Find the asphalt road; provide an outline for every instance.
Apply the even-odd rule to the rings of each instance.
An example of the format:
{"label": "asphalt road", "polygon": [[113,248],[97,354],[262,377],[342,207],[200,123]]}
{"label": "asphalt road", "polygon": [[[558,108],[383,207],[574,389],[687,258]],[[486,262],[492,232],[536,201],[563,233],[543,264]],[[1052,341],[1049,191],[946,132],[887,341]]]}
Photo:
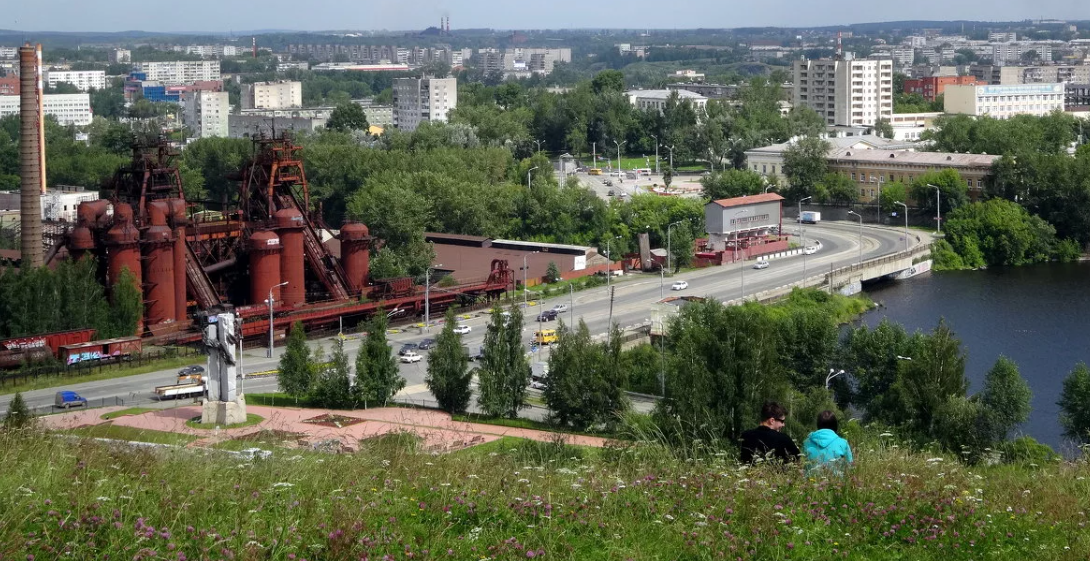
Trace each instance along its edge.
{"label": "asphalt road", "polygon": [[[652,305],[662,296],[677,295],[709,296],[722,300],[741,298],[743,287],[747,295],[788,284],[803,279],[804,267],[808,276],[851,264],[859,260],[860,228],[848,223],[822,223],[806,227],[805,234],[809,244],[819,241],[822,247],[816,254],[773,260],[767,269],[753,269],[753,261],[683,273],[662,281],[658,275],[636,273],[617,280],[612,313],[613,322],[623,328],[650,320]],[[23,396],[31,408],[47,408],[52,404],[56,389],[74,390],[95,405],[123,400],[125,404],[147,405],[154,400],[154,387],[175,383],[176,370],[166,370],[110,380],[66,384],[61,387],[27,392]],[[525,309],[526,323],[524,339],[528,342],[538,325],[534,320],[539,310],[552,308],[556,304],[570,305],[572,310],[562,315],[566,324],[583,319],[593,334],[606,334],[610,316],[609,292],[605,286],[567,296],[541,301]],[[862,233],[862,258],[869,259],[893,253],[905,247],[901,230],[878,227],[864,227]],[[407,384],[398,398],[418,401],[432,398],[424,385],[426,361],[400,365]],[[273,358],[266,358],[266,349],[248,349],[243,354],[244,372],[259,372],[276,368],[282,348],[276,348]],[[482,344],[488,319],[488,313],[479,313],[464,322],[473,329],[463,337],[463,342],[473,350]],[[243,391],[248,394],[277,391],[277,378],[269,377],[243,380]],[[432,326],[432,334],[426,335],[416,328],[390,335],[390,343],[395,351],[405,342],[415,342],[437,333],[438,328]],[[353,358],[362,341],[350,338],[344,346]],[[690,284],[686,290],[673,292],[669,288],[674,280],[686,280]],[[0,399],[0,412],[6,412],[12,395],[2,395]],[[784,224],[786,233],[797,235],[799,227],[793,224]],[[312,346],[320,344],[329,350],[331,340],[312,340]],[[547,360],[548,349],[534,356],[533,361]]]}

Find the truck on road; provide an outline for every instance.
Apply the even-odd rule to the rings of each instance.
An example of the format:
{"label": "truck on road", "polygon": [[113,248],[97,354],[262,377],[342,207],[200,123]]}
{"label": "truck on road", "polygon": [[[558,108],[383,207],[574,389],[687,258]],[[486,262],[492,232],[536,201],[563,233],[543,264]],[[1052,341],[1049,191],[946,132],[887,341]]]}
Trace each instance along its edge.
{"label": "truck on road", "polygon": [[803,211],[800,216],[801,223],[806,224],[814,224],[818,223],[821,219],[821,213],[813,211]]}
{"label": "truck on road", "polygon": [[204,394],[206,387],[206,377],[199,374],[180,374],[176,384],[156,387],[154,391],[159,400],[171,398],[176,399],[182,397],[196,397]]}

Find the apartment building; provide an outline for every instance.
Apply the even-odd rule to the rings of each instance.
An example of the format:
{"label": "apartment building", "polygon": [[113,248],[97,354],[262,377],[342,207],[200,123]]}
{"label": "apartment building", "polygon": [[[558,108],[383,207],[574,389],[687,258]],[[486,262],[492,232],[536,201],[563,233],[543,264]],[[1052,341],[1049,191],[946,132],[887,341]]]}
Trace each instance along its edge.
{"label": "apartment building", "polygon": [[168,61],[166,62],[138,62],[133,64],[133,71],[142,74],[144,80],[160,82],[164,86],[184,85],[200,81],[221,81],[220,61]]}
{"label": "apartment building", "polygon": [[393,105],[387,105],[375,104],[373,99],[367,98],[365,99],[353,100],[363,108],[366,117],[369,124],[373,126],[386,127],[394,125],[394,110]]}
{"label": "apartment building", "polygon": [[1075,107],[1083,107],[1090,106],[1090,83],[1069,83],[1065,85],[1065,108],[1068,109]]}
{"label": "apartment building", "polygon": [[183,124],[192,132],[192,138],[221,137],[227,137],[229,133],[229,96],[227,92],[198,91],[187,93],[184,98]]}
{"label": "apartment building", "polygon": [[1026,56],[1032,51],[1036,53],[1036,60],[1045,61],[1052,61],[1052,45],[1044,42],[1010,42],[1008,43],[1000,43],[992,45],[992,59],[993,63],[999,65],[1018,64],[1024,61]]}
{"label": "apartment building", "polygon": [[951,86],[946,87],[944,97],[944,112],[981,116],[985,115],[997,118],[1004,119],[1021,114],[1042,116],[1056,110],[1063,111],[1065,91],[1063,83],[1046,84]]}
{"label": "apartment building", "polygon": [[933,76],[914,79],[906,79],[904,83],[904,93],[917,93],[922,95],[925,100],[932,102],[940,95],[944,93],[946,87],[952,85],[985,85],[988,83],[971,76]]}
{"label": "apartment building", "polygon": [[318,108],[302,108],[279,110],[245,110],[239,113],[228,115],[228,136],[233,138],[272,137],[286,130],[297,131],[314,131],[325,126],[334,108],[330,107],[320,107]]}
{"label": "apartment building", "polygon": [[131,50],[127,49],[114,49],[111,53],[110,62],[117,64],[127,63],[131,63]]}
{"label": "apartment building", "polygon": [[302,107],[302,83],[295,81],[279,81],[277,82],[260,82],[242,85],[241,98],[241,105],[243,110],[254,109],[284,109]]}
{"label": "apartment building", "polygon": [[1017,32],[989,32],[988,37],[988,42],[1013,42],[1017,41]]}
{"label": "apartment building", "polygon": [[[43,109],[45,114],[54,116],[60,125],[88,126],[92,120],[92,113],[90,103],[90,97],[88,93],[78,94],[45,94],[43,100]],[[18,115],[20,95],[0,95],[0,118],[10,115]]]}
{"label": "apartment building", "polygon": [[1090,82],[1090,66],[1074,65],[1042,65],[1020,66],[978,65],[969,66],[967,71],[980,81],[995,85],[1008,85],[1065,82],[1085,83]]}
{"label": "apartment building", "polygon": [[404,131],[413,131],[424,121],[447,122],[448,112],[457,106],[457,83],[455,78],[398,78],[393,80],[393,125]]}
{"label": "apartment building", "polygon": [[910,184],[923,173],[953,169],[958,172],[967,185],[970,198],[977,199],[983,191],[985,178],[991,173],[992,164],[1002,156],[995,155],[930,152],[896,151],[874,149],[866,150],[848,148],[834,151],[828,155],[829,172],[846,174],[858,186],[861,202],[870,202],[876,199],[882,185],[895,181]]}
{"label": "apartment building", "polygon": [[827,125],[873,125],[880,120],[888,120],[893,112],[892,94],[893,60],[857,60],[849,52],[844,59],[799,60],[794,63],[794,82],[792,103],[796,107],[810,107],[823,117]]}
{"label": "apartment building", "polygon": [[82,91],[86,92],[92,89],[98,90],[106,87],[106,80],[105,71],[98,70],[94,71],[61,71],[49,70],[45,72],[45,81],[49,88],[54,88],[61,83],[67,83],[72,85]]}
{"label": "apartment building", "polygon": [[519,47],[502,50],[493,48],[482,48],[477,51],[477,66],[487,72],[498,71],[508,74],[517,73],[527,73],[550,74],[557,62],[571,63],[571,49],[546,47],[542,48]]}
{"label": "apartment building", "polygon": [[0,95],[19,95],[20,89],[19,77],[9,75],[4,77],[0,77]]}

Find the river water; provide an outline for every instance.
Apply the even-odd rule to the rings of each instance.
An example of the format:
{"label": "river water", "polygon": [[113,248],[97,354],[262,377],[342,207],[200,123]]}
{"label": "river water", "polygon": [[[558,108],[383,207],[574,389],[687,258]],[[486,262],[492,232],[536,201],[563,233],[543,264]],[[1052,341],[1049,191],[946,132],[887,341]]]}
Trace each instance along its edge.
{"label": "river water", "polygon": [[1006,268],[994,268],[983,271],[935,272],[907,280],[881,283],[865,287],[865,292],[882,306],[866,314],[861,320],[872,328],[886,317],[905,326],[910,332],[919,329],[930,332],[943,317],[960,339],[967,355],[966,374],[970,382],[970,394],[980,390],[985,375],[1001,354],[1016,362],[1033,392],[1031,416],[1019,431],[1061,451],[1071,447],[1062,437],[1058,419],[1058,401],[1064,379],[1079,361],[1090,363],[1090,294],[1090,262],[1067,264],[1051,264]]}

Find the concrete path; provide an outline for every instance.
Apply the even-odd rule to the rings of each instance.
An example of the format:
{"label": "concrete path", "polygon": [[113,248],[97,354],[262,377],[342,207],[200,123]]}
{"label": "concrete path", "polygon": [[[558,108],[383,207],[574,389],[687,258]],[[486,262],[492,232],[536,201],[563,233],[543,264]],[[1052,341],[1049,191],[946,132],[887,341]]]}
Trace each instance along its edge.
{"label": "concrete path", "polygon": [[[124,408],[115,407],[81,410],[43,417],[40,421],[49,429],[66,429],[103,424],[110,422],[117,426],[186,434],[198,437],[190,446],[209,446],[215,443],[265,431],[278,431],[285,434],[285,440],[296,440],[302,447],[337,440],[344,451],[357,451],[362,440],[390,433],[409,431],[420,437],[426,450],[438,453],[456,450],[510,436],[551,443],[559,436],[566,444],[602,447],[608,441],[604,438],[565,434],[484,424],[453,421],[449,414],[432,410],[397,407],[360,410],[339,410],[265,407],[250,405],[246,411],[264,418],[259,424],[235,429],[196,429],[186,426],[186,422],[201,414],[201,406],[187,406],[119,417],[108,421],[101,418],[106,413]],[[360,419],[358,423],[339,428],[303,422],[327,414]]]}

